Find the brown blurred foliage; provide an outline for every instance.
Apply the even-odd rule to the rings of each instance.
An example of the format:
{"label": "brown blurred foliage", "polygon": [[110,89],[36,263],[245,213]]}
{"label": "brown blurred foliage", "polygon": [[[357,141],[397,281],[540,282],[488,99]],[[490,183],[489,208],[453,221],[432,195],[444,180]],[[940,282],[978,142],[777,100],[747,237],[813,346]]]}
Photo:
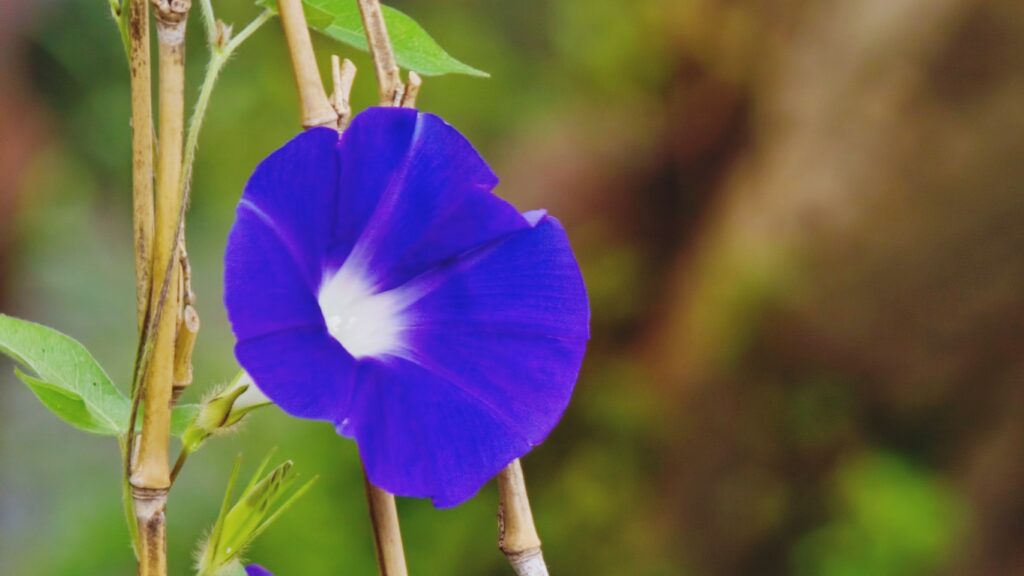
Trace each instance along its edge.
{"label": "brown blurred foliage", "polygon": [[[1024,189],[1024,11],[1016,1],[870,0],[862,2],[701,2],[663,3],[660,24],[668,43],[673,73],[651,101],[624,100],[566,118],[561,137],[539,148],[533,139],[510,153],[523,164],[513,180],[540,198],[559,198],[553,210],[571,223],[590,222],[589,250],[628,246],[638,270],[626,266],[617,291],[622,315],[595,319],[602,329],[591,370],[603,370],[621,349],[644,360],[657,395],[672,398],[658,412],[674,428],[657,441],[661,525],[667,530],[666,553],[683,553],[700,574],[783,574],[792,566],[787,544],[824,521],[830,510],[829,480],[842,460],[868,450],[896,451],[952,479],[972,510],[968,536],[948,561],[948,574],[1009,574],[1024,571],[1024,387],[1024,299]],[[587,262],[613,258],[584,254]]]}

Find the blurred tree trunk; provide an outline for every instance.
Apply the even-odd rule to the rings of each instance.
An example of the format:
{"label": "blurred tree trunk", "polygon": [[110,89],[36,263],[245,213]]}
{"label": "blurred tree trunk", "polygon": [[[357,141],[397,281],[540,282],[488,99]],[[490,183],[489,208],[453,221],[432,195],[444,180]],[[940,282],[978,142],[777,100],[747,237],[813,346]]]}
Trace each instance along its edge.
{"label": "blurred tree trunk", "polygon": [[779,13],[750,2],[766,42],[755,63],[751,146],[737,152],[738,167],[715,195],[715,204],[703,227],[699,257],[684,247],[676,259],[673,287],[651,314],[664,320],[646,338],[646,355],[661,380],[673,383],[685,429],[673,445],[666,485],[673,486],[680,536],[711,574],[786,574],[792,569],[792,541],[828,520],[830,475],[853,453],[877,450],[901,454],[920,467],[957,478],[973,511],[969,532],[953,555],[917,569],[930,573],[948,563],[956,574],[1017,573],[1024,567],[1024,500],[1024,456],[1020,382],[1024,369],[1024,70],[1024,9],[1017,1],[915,0],[899,3],[871,0],[851,3],[775,3]]}

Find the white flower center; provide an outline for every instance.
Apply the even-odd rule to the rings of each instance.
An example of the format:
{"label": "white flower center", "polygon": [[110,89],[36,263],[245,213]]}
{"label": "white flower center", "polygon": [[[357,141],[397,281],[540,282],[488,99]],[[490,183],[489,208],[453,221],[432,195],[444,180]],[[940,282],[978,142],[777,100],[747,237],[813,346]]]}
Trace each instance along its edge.
{"label": "white flower center", "polygon": [[355,272],[353,267],[345,265],[325,281],[319,290],[318,301],[327,327],[331,335],[355,358],[401,354],[405,348],[402,335],[405,325],[402,314],[409,302],[401,297],[398,291],[376,292],[364,274]]}

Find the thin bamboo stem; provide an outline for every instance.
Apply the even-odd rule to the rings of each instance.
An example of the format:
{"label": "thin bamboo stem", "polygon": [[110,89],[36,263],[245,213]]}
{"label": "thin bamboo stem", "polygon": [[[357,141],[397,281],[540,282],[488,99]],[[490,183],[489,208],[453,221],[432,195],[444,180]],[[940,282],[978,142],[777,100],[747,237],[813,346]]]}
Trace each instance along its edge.
{"label": "thin bamboo stem", "polygon": [[131,477],[136,514],[141,540],[140,576],[167,576],[165,508],[170,480],[168,456],[170,436],[170,417],[174,371],[175,339],[182,296],[177,259],[182,201],[182,156],[184,135],[185,35],[190,0],[153,0],[156,15],[158,44],[159,108],[158,126],[161,143],[157,160],[152,277],[149,306],[154,321],[152,349],[141,392],[146,408],[144,415],[137,459]]}
{"label": "thin bamboo stem", "polygon": [[338,116],[328,99],[317,66],[310,35],[303,11],[301,0],[278,0],[278,9],[292,61],[296,85],[299,93],[302,113],[302,124],[304,128],[319,126],[336,127]]}
{"label": "thin bamboo stem", "polygon": [[399,70],[387,31],[379,0],[357,0],[360,10],[370,52],[373,60],[378,81],[380,101],[381,106],[396,106],[401,105],[404,88],[402,84]]}
{"label": "thin bamboo stem", "polygon": [[407,576],[408,572],[404,552],[400,527],[395,499],[393,495],[374,485],[365,474],[364,469],[365,484],[368,506],[375,539],[375,546],[378,563],[379,572],[381,576]]}
{"label": "thin bamboo stem", "polygon": [[535,526],[526,489],[525,480],[520,461],[516,459],[498,475],[499,497],[499,546],[518,576],[548,576],[548,571],[542,553],[541,542]]}
{"label": "thin bamboo stem", "polygon": [[148,0],[131,0],[128,5],[129,61],[131,93],[133,171],[133,227],[136,276],[136,300],[138,328],[141,334],[147,313],[151,288],[152,252],[154,224],[153,191],[154,182],[153,159],[154,140],[153,135],[150,39]]}

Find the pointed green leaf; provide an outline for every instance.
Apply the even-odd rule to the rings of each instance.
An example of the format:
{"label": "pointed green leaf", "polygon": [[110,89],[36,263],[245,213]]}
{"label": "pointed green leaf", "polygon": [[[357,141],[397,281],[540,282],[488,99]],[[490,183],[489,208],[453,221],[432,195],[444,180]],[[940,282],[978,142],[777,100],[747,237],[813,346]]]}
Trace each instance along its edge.
{"label": "pointed green leaf", "polygon": [[105,435],[116,435],[121,432],[114,424],[98,417],[89,409],[81,396],[74,392],[53,385],[28,375],[18,368],[14,368],[18,378],[24,382],[43,404],[52,412],[70,424],[85,431]]}
{"label": "pointed green leaf", "polygon": [[67,422],[81,429],[100,434],[117,435],[126,431],[130,404],[128,398],[115,386],[102,368],[83,345],[68,336],[45,326],[0,314],[0,352],[10,357],[28,371],[34,372],[34,377],[19,370],[18,375],[49,410]]}
{"label": "pointed green leaf", "polygon": [[[454,58],[446,51],[413,19],[399,10],[386,6],[381,7],[398,66],[414,71],[424,76],[434,76],[448,74],[462,74],[481,77],[489,77],[487,73],[470,66]],[[356,0],[303,0],[308,25],[311,29],[363,51],[367,51],[368,47],[359,9]],[[272,0],[256,0],[259,5],[276,11],[276,3]]]}

